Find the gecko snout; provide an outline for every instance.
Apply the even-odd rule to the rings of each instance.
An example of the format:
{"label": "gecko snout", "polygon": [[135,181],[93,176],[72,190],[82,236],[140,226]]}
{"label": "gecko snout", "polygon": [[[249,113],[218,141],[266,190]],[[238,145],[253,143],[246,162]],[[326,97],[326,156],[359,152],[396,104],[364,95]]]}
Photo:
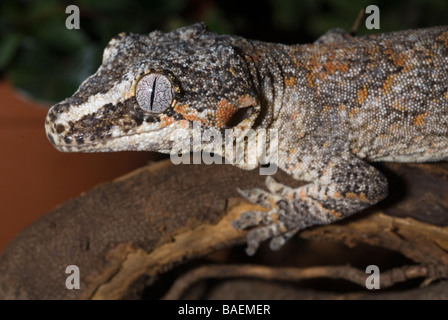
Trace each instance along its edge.
{"label": "gecko snout", "polygon": [[60,112],[60,105],[58,104],[50,108],[47,115],[45,123],[45,128],[47,137],[52,144],[58,149],[62,151],[61,147],[68,143],[64,143],[66,139],[65,134],[68,128],[68,126],[61,120],[59,116]]}

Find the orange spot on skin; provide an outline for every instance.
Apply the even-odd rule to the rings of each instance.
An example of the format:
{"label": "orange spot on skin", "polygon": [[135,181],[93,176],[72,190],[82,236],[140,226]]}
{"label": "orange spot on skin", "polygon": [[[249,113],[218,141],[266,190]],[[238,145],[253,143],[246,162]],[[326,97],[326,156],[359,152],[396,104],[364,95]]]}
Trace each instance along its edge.
{"label": "orange spot on skin", "polygon": [[306,76],[307,82],[309,87],[312,88],[314,87],[314,83],[316,76],[315,74],[311,73],[307,73]]}
{"label": "orange spot on skin", "polygon": [[185,120],[180,120],[179,122],[181,127],[184,128],[188,128],[189,124],[189,122]]}
{"label": "orange spot on skin", "polygon": [[223,98],[218,104],[218,108],[216,112],[216,113],[215,121],[216,119],[215,127],[220,128],[226,124],[237,110],[238,110],[236,106],[233,105]]}
{"label": "orange spot on skin", "polygon": [[245,95],[239,96],[238,101],[238,106],[243,108],[246,107],[250,106],[254,106],[258,104],[257,100],[253,97],[247,94]]}
{"label": "orange spot on skin", "polygon": [[341,61],[335,60],[329,60],[324,66],[325,69],[331,74],[333,74],[338,71],[341,72],[345,72],[348,70],[348,66],[345,64],[341,63]]}
{"label": "orange spot on skin", "polygon": [[316,94],[319,96],[321,92],[321,84],[319,83],[317,83]]}
{"label": "orange spot on skin", "polygon": [[358,108],[352,108],[354,109],[350,110],[349,115],[351,117],[358,113],[360,113],[360,109]]}
{"label": "orange spot on skin", "polygon": [[292,60],[295,66],[299,68],[301,67],[300,64],[297,60],[296,56],[292,56]]}
{"label": "orange spot on skin", "polygon": [[293,87],[295,85],[296,81],[297,80],[293,77],[288,77],[290,78],[285,78],[284,81],[285,85],[291,87]]}
{"label": "orange spot on skin", "polygon": [[174,109],[174,111],[178,113],[183,115],[187,110],[188,109],[188,105],[182,105],[176,104],[173,109]]}
{"label": "orange spot on skin", "polygon": [[122,93],[122,97],[125,99],[126,99],[130,98],[135,95],[134,89],[133,89],[129,91],[125,91]]}
{"label": "orange spot on skin", "polygon": [[319,59],[319,55],[317,54],[313,54],[315,55],[312,55],[309,61],[304,66],[307,71],[306,77],[309,88],[313,88],[315,84],[315,80],[319,77],[321,79],[322,79],[322,75],[320,75],[321,68],[321,64],[318,59]]}
{"label": "orange spot on skin", "polygon": [[345,197],[351,199],[362,200],[360,201],[368,202],[368,200],[363,192],[362,193],[358,195],[359,194],[351,193],[346,193]]}
{"label": "orange spot on skin", "polygon": [[385,93],[388,94],[391,87],[393,85],[395,76],[393,75],[389,76],[388,76],[383,84],[383,88]]}
{"label": "orange spot on skin", "polygon": [[401,52],[402,53],[397,54],[394,50],[392,46],[388,43],[386,43],[386,48],[384,51],[385,55],[387,55],[389,59],[393,62],[393,64],[399,67],[400,67],[404,66],[407,60],[407,58],[406,54]]}
{"label": "orange spot on skin", "polygon": [[324,66],[324,68],[332,74],[335,73],[336,69],[335,65],[334,65],[333,61],[328,61]]}
{"label": "orange spot on skin", "polygon": [[392,109],[393,108],[400,111],[406,111],[409,109],[398,102],[400,101],[397,100],[396,99],[392,105]]}
{"label": "orange spot on skin", "polygon": [[321,52],[312,53],[307,63],[302,66],[307,70],[306,79],[309,87],[312,88],[319,85],[319,82],[316,83],[316,80],[321,80],[321,82],[325,82],[328,77],[338,72],[344,73],[348,72],[349,68],[348,60],[345,57],[346,53],[339,52],[329,49],[331,50],[326,51],[326,55],[324,59],[323,58]]}
{"label": "orange spot on skin", "polygon": [[338,106],[338,109],[342,111],[346,110],[346,106],[342,104]]}
{"label": "orange spot on skin", "polygon": [[[365,48],[366,56],[367,56],[371,59],[369,60],[375,60],[378,55],[381,51],[381,50],[380,46],[369,46]],[[374,63],[373,66],[375,65]]]}
{"label": "orange spot on skin", "polygon": [[173,109],[174,109],[174,111],[182,115],[183,118],[189,121],[195,121],[199,122],[204,123],[204,120],[199,117],[198,118],[197,111],[195,110],[191,110],[188,105],[182,105],[176,104]]}
{"label": "orange spot on skin", "polygon": [[[270,215],[271,218],[273,223],[277,222],[278,220],[278,214],[274,214]],[[274,202],[274,207],[276,207],[275,203]]]}
{"label": "orange spot on skin", "polygon": [[229,68],[229,72],[233,75],[235,75],[235,70],[234,72],[233,68]]}
{"label": "orange spot on skin", "polygon": [[298,116],[298,112],[296,109],[293,113],[292,117],[291,115],[291,120],[295,120]]}
{"label": "orange spot on skin", "polygon": [[426,112],[424,113],[414,117],[413,120],[413,121],[415,125],[420,127],[421,126],[424,124],[424,120],[425,118],[428,114],[428,112]]}
{"label": "orange spot on skin", "polygon": [[174,121],[172,117],[169,117],[165,115],[161,115],[161,119],[160,124],[161,127],[165,127],[173,123],[173,121]]}
{"label": "orange spot on skin", "polygon": [[325,106],[322,111],[322,113],[325,113],[330,111],[331,109],[331,107],[329,106]]}
{"label": "orange spot on skin", "polygon": [[443,42],[444,45],[447,49],[448,47],[448,31],[446,31],[436,38],[436,40]]}
{"label": "orange spot on skin", "polygon": [[328,213],[333,216],[337,218],[340,218],[342,215],[343,214],[339,211],[337,211],[333,209],[329,210],[328,209]]}
{"label": "orange spot on skin", "polygon": [[342,199],[343,197],[339,192],[335,192],[332,196],[332,198],[337,199]]}
{"label": "orange spot on skin", "polygon": [[366,99],[368,95],[367,89],[366,85],[363,85],[363,88],[358,90],[357,95],[357,103],[362,104]]}

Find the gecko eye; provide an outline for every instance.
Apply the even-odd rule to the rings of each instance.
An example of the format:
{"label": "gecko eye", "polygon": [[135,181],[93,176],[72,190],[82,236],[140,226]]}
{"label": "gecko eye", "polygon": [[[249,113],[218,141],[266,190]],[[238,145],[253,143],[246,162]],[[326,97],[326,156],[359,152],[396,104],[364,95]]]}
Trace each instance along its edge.
{"label": "gecko eye", "polygon": [[170,106],[172,102],[174,94],[172,85],[169,79],[165,76],[161,74],[154,73],[146,75],[140,79],[136,86],[136,97],[138,105],[144,110],[148,112],[154,113],[158,113],[162,112]]}

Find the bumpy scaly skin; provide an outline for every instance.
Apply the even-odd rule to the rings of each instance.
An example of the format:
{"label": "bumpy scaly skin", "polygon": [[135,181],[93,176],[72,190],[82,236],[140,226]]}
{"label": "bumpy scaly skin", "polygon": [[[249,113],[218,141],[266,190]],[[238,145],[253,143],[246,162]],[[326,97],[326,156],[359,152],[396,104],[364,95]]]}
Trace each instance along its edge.
{"label": "bumpy scaly skin", "polygon": [[[382,174],[369,165],[367,161],[392,161],[413,162],[448,160],[448,26],[353,38],[338,30],[331,31],[312,44],[291,46],[247,40],[241,37],[215,34],[207,31],[202,23],[167,33],[156,31],[146,35],[121,34],[110,42],[104,53],[103,64],[96,73],[85,81],[74,95],[51,108],[46,121],[48,139],[61,151],[97,151],[148,150],[169,153],[172,146],[170,135],[180,128],[190,128],[194,121],[206,128],[239,128],[243,134],[248,128],[278,129],[279,135],[278,166],[295,178],[311,182],[295,190],[268,178],[266,184],[269,192],[259,189],[239,191],[249,200],[269,208],[269,212],[246,212],[233,224],[237,229],[263,225],[249,232],[247,253],[253,254],[261,241],[272,238],[271,248],[276,249],[299,230],[314,225],[334,222],[372,205],[387,196],[387,182]],[[164,74],[173,84],[174,100],[171,106],[161,113],[150,113],[139,108],[135,95],[136,82],[147,73]]]}

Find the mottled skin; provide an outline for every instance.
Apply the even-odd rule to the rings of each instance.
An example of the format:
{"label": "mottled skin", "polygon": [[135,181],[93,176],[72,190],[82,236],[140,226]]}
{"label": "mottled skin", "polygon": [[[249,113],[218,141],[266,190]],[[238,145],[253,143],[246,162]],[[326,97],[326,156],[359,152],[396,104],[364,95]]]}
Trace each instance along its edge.
{"label": "mottled skin", "polygon": [[[156,31],[146,35],[121,34],[110,42],[104,53],[103,64],[96,73],[85,81],[73,96],[52,107],[48,114],[46,128],[49,139],[60,151],[92,151],[147,150],[169,153],[172,146],[170,135],[177,128],[190,128],[193,122],[201,123],[204,128],[239,128],[244,132],[250,128],[279,129],[279,151],[278,166],[295,178],[311,182],[295,189],[279,184],[271,178],[266,179],[269,192],[260,189],[239,191],[249,200],[269,208],[270,212],[246,212],[233,224],[237,229],[263,225],[249,232],[247,253],[253,254],[261,241],[272,238],[271,249],[277,249],[299,230],[314,225],[334,222],[372,205],[387,196],[387,182],[382,174],[370,165],[368,161],[390,161],[413,162],[448,160],[448,26],[353,38],[338,30],[331,31],[312,44],[291,46],[247,40],[238,36],[218,35],[207,31],[202,23],[167,33]],[[173,84],[174,100],[164,112],[154,113],[142,110],[135,99],[135,86],[143,74],[164,74]]]}

